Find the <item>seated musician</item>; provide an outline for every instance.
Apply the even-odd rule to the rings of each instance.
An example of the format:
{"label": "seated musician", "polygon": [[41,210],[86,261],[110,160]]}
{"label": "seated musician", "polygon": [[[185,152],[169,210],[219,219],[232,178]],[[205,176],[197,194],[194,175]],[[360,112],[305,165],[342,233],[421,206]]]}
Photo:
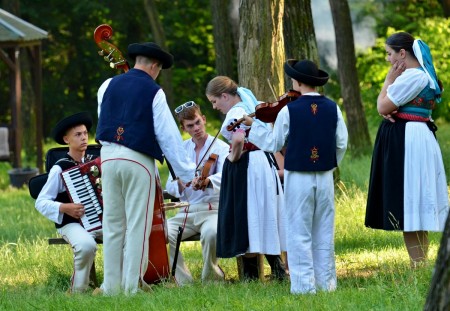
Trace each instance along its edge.
{"label": "seated musician", "polygon": [[[182,236],[183,240],[200,233],[200,240],[202,247],[203,262],[202,281],[224,280],[224,273],[218,265],[218,260],[216,256],[216,244],[217,222],[219,203],[219,193],[221,181],[221,172],[223,163],[229,152],[229,145],[219,139],[215,139],[205,132],[206,118],[202,113],[199,106],[192,101],[176,107],[175,112],[180,123],[181,129],[189,134],[191,138],[184,141],[184,147],[191,161],[196,163],[201,169],[204,162],[208,160],[211,154],[217,154],[218,158],[213,173],[202,182],[200,178],[196,178],[189,184],[183,184],[180,180],[174,181],[170,176],[166,186],[168,193],[190,204],[188,208],[180,209],[177,215],[167,220],[170,249],[170,263],[173,263],[179,227],[185,225]],[[186,266],[182,255],[178,254],[175,277],[179,285],[192,282],[193,278]]]}
{"label": "seated musician", "polygon": [[57,161],[51,169],[49,173],[48,179],[41,191],[36,201],[35,207],[39,212],[50,220],[54,222],[58,232],[72,247],[74,259],[74,270],[71,279],[71,286],[68,292],[73,293],[84,292],[88,287],[90,270],[94,260],[97,248],[95,238],[102,238],[102,230],[89,232],[84,229],[79,220],[85,212],[83,204],[71,203],[70,199],[65,187],[61,176],[61,172],[82,163],[88,162],[94,159],[96,156],[85,154],[88,144],[88,132],[92,125],[92,117],[86,112],[82,112],[70,116],[60,121],[53,130],[52,135],[57,143],[63,145],[68,145],[69,149],[66,157]]}

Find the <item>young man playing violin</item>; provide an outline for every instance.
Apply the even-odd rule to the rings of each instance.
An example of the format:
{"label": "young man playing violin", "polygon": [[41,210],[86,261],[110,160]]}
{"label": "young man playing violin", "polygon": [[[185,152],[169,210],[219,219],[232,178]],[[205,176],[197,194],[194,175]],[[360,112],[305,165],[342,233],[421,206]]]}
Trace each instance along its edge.
{"label": "young man playing violin", "polygon": [[334,194],[333,171],[342,160],[347,147],[348,133],[340,109],[336,103],[317,92],[316,87],[325,85],[329,77],[325,71],[319,69],[311,60],[288,60],[284,66],[285,72],[292,80],[294,90],[301,92],[302,96],[281,109],[276,119],[273,129],[267,128],[265,124],[247,117],[245,123],[252,126],[247,139],[258,147],[269,152],[279,151],[287,144],[284,166],[285,210],[288,220],[288,238],[287,251],[291,284],[291,293],[296,294],[316,293],[316,290],[333,291],[336,287],[336,275],[334,253]]}
{"label": "young man playing violin", "polygon": [[[222,167],[225,159],[229,153],[229,145],[222,141],[207,134],[205,129],[206,118],[202,113],[199,106],[192,101],[190,101],[174,109],[182,130],[188,133],[192,137],[184,141],[183,145],[188,155],[189,159],[197,165],[201,171],[203,167],[207,171],[212,166],[212,174],[204,179],[200,176],[195,178],[192,182],[185,184],[179,179],[175,181],[170,176],[166,186],[168,193],[190,204],[188,208],[180,209],[179,213],[167,221],[168,232],[170,247],[170,263],[173,263],[179,227],[184,227],[181,241],[200,233],[200,240],[202,247],[203,262],[202,281],[224,280],[224,274],[218,265],[216,254],[217,221],[219,204],[219,195],[222,173]],[[177,261],[175,279],[181,285],[192,282],[193,278],[185,264],[183,257],[180,252]],[[214,165],[210,166],[210,160],[214,159],[211,154],[219,155]]]}

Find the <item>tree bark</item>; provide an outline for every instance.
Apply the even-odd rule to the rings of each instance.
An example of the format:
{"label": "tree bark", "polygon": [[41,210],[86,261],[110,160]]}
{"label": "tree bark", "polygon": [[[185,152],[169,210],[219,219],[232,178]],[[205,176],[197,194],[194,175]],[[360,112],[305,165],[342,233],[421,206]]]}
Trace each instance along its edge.
{"label": "tree bark", "polygon": [[[267,101],[273,101],[274,96],[278,96],[285,92],[281,86],[284,85],[284,74],[283,65],[285,58],[282,20],[284,9],[284,0],[248,0],[241,1],[239,10],[240,26],[239,48],[238,59],[238,68],[239,84],[252,90],[258,100]],[[273,87],[275,94],[272,93],[271,89],[267,86],[268,80]]]}
{"label": "tree bark", "polygon": [[441,0],[439,1],[443,9],[444,17],[446,18],[450,17],[450,0]]}
{"label": "tree bark", "polygon": [[[319,65],[319,57],[314,27],[310,0],[285,0],[283,27],[286,59],[309,59]],[[292,84],[290,78],[285,74],[285,89],[287,90],[292,88]]]}
{"label": "tree bark", "polygon": [[349,147],[353,152],[354,155],[360,155],[369,152],[371,148],[370,138],[363,105],[362,104],[356,67],[356,61],[352,25],[349,6],[347,0],[329,0],[335,30],[338,65],[338,71],[344,108],[346,115],[347,124],[349,135]]}
{"label": "tree bark", "polygon": [[[170,52],[167,47],[166,43],[166,39],[163,27],[154,1],[152,0],[144,0],[144,8],[149,20],[151,32],[154,38],[154,42],[160,46],[164,50]],[[172,73],[171,69],[166,69],[161,71],[160,75],[162,79],[161,85],[166,95],[167,101],[172,111],[176,105],[174,102],[173,90],[172,79]]]}
{"label": "tree bark", "polygon": [[442,236],[433,274],[427,299],[424,308],[425,311],[450,310],[450,217],[447,217],[445,228]]}
{"label": "tree bark", "polygon": [[230,0],[210,0],[213,27],[214,45],[216,57],[215,56],[216,71],[218,75],[224,75],[236,80],[237,76],[236,69],[236,64],[237,52],[234,46],[233,40],[232,25],[229,16],[230,4],[231,6]]}

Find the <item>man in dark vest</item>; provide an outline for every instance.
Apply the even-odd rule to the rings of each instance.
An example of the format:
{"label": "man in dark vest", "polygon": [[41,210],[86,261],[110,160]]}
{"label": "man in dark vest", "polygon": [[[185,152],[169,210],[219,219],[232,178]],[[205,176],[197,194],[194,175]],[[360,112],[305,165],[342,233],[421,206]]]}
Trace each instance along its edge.
{"label": "man in dark vest", "polygon": [[123,291],[128,294],[135,294],[141,286],[147,285],[143,279],[148,266],[149,238],[152,226],[155,195],[157,188],[157,173],[156,160],[162,162],[164,155],[172,166],[177,177],[186,183],[194,178],[195,164],[190,161],[183,147],[180,133],[168,106],[164,92],[155,81],[161,70],[169,68],[173,65],[173,57],[153,42],[131,44],[128,48],[128,54],[135,62],[134,68],[103,83],[98,92],[99,116],[96,139],[102,144],[101,154],[102,160],[102,182],[104,206],[103,226],[104,230],[104,280],[102,287],[104,294],[109,295]]}
{"label": "man in dark vest", "polygon": [[[288,220],[287,237],[287,250],[292,294],[314,293],[318,290],[333,291],[336,287],[336,274],[334,252],[334,193],[333,172],[342,159],[347,147],[348,133],[340,110],[335,102],[317,92],[316,87],[325,85],[329,77],[325,71],[319,69],[311,60],[288,60],[284,66],[285,72],[292,80],[294,90],[298,91],[303,95],[282,108],[277,117],[273,130],[263,126],[260,121],[253,122],[248,140],[266,152],[277,152],[287,143],[284,170],[285,208]],[[247,123],[251,123],[252,119],[247,117]]]}
{"label": "man in dark vest", "polygon": [[47,181],[40,192],[35,205],[36,209],[43,215],[50,220],[54,222],[58,233],[71,245],[74,255],[74,270],[71,280],[71,285],[69,292],[73,293],[82,292],[88,288],[89,282],[89,274],[94,261],[97,248],[95,238],[102,238],[102,229],[89,232],[83,228],[80,222],[80,218],[85,214],[85,209],[83,205],[78,203],[72,203],[66,190],[61,176],[61,172],[82,163],[86,163],[94,159],[97,156],[85,154],[88,144],[88,132],[92,125],[92,117],[86,112],[81,112],[63,119],[57,124],[53,130],[52,135],[57,143],[63,145],[68,145],[69,149],[67,156],[57,161],[50,170]]}

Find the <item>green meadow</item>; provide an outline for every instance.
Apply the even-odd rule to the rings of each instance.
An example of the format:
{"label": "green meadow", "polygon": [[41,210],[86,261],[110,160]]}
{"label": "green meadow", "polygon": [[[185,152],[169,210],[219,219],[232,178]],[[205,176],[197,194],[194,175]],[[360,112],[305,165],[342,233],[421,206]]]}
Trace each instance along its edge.
{"label": "green meadow", "polygon": [[[202,284],[199,280],[190,286],[178,287],[170,280],[152,287],[152,292],[139,293],[133,296],[120,295],[112,297],[92,296],[91,293],[68,295],[69,281],[72,271],[72,254],[68,245],[48,245],[47,238],[57,236],[54,226],[34,209],[34,201],[29,195],[27,187],[16,189],[9,186],[8,171],[11,164],[0,162],[0,310],[422,310],[425,302],[441,237],[441,233],[430,233],[429,261],[415,270],[411,269],[401,233],[378,231],[365,228],[364,223],[366,197],[371,156],[355,158],[348,152],[340,168],[340,180],[336,185],[336,214],[335,237],[338,289],[331,293],[320,292],[315,295],[290,295],[289,290],[289,281],[280,282],[270,279],[270,268],[267,262],[265,267],[266,281],[242,282],[237,279],[236,259],[221,259],[220,264],[226,274],[226,283]],[[184,242],[181,249],[195,279],[200,280],[202,263],[200,242]],[[447,171],[449,177],[450,133],[450,124],[440,124],[438,135]],[[97,277],[101,282],[103,278],[103,250],[100,244],[96,259]],[[166,167],[160,167],[163,183],[167,174]],[[174,215],[172,210],[167,217]]]}

